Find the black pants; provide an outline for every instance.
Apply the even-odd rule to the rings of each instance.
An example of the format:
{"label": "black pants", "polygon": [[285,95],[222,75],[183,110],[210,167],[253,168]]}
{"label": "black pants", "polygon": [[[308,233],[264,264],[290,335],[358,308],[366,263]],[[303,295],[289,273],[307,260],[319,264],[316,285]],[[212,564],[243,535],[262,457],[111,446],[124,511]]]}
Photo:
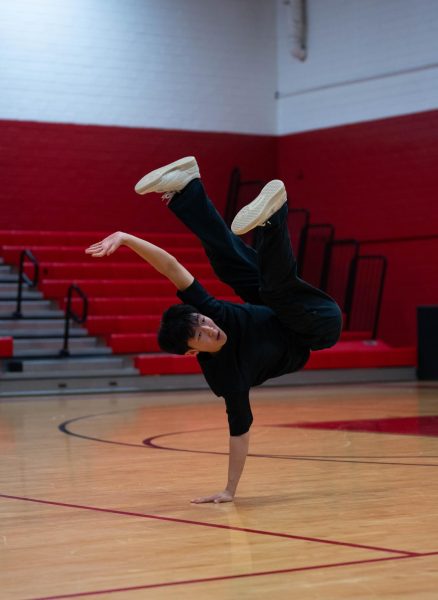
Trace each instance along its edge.
{"label": "black pants", "polygon": [[174,214],[200,239],[213,269],[221,281],[230,286],[245,302],[267,305],[274,311],[279,319],[294,335],[297,342],[316,350],[330,347],[338,341],[342,327],[342,316],[339,307],[331,297],[297,277],[296,261],[291,245],[287,224],[287,208],[286,204],[270,218],[269,223],[255,230],[255,249],[247,245],[239,237],[232,233],[207,196],[200,178],[190,182],[181,193],[175,195],[169,205]]}

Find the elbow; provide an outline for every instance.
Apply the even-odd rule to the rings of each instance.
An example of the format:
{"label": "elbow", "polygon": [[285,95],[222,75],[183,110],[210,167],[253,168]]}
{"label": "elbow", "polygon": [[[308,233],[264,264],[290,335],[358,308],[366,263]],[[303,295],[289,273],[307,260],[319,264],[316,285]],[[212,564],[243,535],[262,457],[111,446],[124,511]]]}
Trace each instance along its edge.
{"label": "elbow", "polygon": [[176,277],[180,266],[176,258],[169,254],[163,262],[161,272],[165,276],[173,282]]}
{"label": "elbow", "polygon": [[174,273],[177,269],[179,265],[178,261],[177,260],[174,256],[169,254],[167,258],[167,260],[165,264],[166,270],[170,273]]}
{"label": "elbow", "polygon": [[229,423],[230,437],[241,437],[245,436],[249,437],[249,432],[253,422],[253,418],[251,414],[251,417],[244,421],[237,423]]}
{"label": "elbow", "polygon": [[248,430],[241,433],[231,433],[230,431],[230,437],[235,438],[240,438],[244,439],[249,438],[249,428]]}

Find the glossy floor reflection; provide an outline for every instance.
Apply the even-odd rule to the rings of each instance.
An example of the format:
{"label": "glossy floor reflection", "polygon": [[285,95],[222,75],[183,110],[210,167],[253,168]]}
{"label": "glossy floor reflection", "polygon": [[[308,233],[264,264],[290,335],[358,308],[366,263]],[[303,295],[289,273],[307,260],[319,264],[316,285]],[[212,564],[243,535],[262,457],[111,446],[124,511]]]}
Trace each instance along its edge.
{"label": "glossy floor reflection", "polygon": [[433,385],[390,384],[378,385],[257,389],[253,394],[254,421],[250,453],[235,503],[197,506],[188,502],[194,496],[221,490],[226,478],[228,434],[222,402],[206,392],[154,393],[127,395],[62,397],[1,401],[0,408],[1,487],[0,492],[0,598],[13,600],[81,597],[169,599],[178,598],[296,598],[305,599],[396,598],[435,599],[438,586],[438,440],[436,436],[438,415],[438,387]]}

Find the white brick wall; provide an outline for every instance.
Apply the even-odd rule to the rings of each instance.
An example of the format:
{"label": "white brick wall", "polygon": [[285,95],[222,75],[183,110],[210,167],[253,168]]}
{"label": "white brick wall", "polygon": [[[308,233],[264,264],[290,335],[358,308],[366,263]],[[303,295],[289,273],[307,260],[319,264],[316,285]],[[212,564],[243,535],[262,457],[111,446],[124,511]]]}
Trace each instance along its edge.
{"label": "white brick wall", "polygon": [[308,17],[309,27],[307,60],[301,64],[291,56],[284,2],[277,0],[278,42],[278,86],[279,98],[277,102],[278,133],[283,134],[416,112],[438,108],[438,1],[432,0],[308,0]]}
{"label": "white brick wall", "polygon": [[[438,108],[438,0],[308,0],[309,28],[309,54],[306,62],[300,63],[290,55],[283,0],[0,0],[0,119],[10,119],[228,132],[282,134]],[[273,99],[277,89],[280,99]]]}
{"label": "white brick wall", "polygon": [[136,126],[177,129],[271,133],[275,130],[276,49],[275,30],[275,0],[0,0],[0,118],[9,119]]}

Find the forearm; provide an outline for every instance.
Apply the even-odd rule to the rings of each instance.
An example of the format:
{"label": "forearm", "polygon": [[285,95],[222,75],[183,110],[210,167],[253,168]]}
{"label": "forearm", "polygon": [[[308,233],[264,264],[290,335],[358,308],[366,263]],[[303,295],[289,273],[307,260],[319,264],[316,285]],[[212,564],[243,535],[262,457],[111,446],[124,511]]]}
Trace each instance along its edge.
{"label": "forearm", "polygon": [[162,274],[166,274],[172,267],[173,263],[176,259],[171,254],[159,247],[147,241],[126,233],[123,233],[123,244],[132,250]]}
{"label": "forearm", "polygon": [[148,263],[156,270],[172,281],[178,289],[186,289],[193,281],[193,277],[187,269],[180,264],[175,257],[163,249],[147,241],[129,234],[123,234],[123,244],[132,250]]}
{"label": "forearm", "polygon": [[233,496],[234,496],[241,476],[244,468],[249,446],[249,432],[248,432],[240,436],[230,436],[229,451],[228,481],[227,483],[226,490]]}

